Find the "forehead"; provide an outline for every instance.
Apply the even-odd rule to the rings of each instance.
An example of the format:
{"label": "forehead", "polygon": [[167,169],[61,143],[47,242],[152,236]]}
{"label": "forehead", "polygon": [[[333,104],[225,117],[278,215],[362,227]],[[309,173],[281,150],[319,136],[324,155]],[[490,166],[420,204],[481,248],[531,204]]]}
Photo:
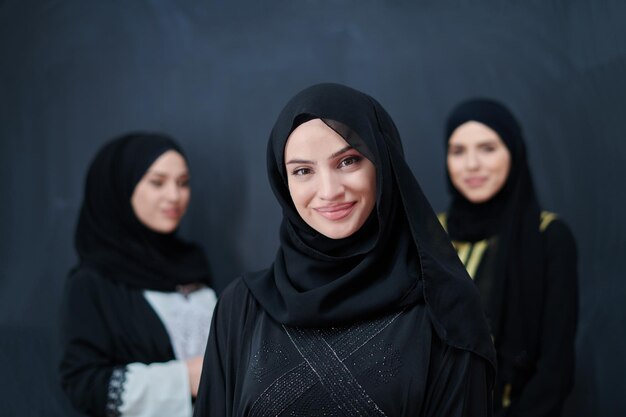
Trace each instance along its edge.
{"label": "forehead", "polygon": [[449,139],[449,145],[468,145],[486,142],[493,142],[493,141],[502,143],[501,139],[495,131],[485,124],[475,121],[469,121],[457,127],[453,132]]}
{"label": "forehead", "polygon": [[168,150],[162,154],[152,163],[148,169],[148,172],[154,173],[176,175],[187,172],[187,163],[183,156],[178,152],[174,150]]}
{"label": "forehead", "polygon": [[308,155],[322,155],[329,152],[331,153],[349,145],[340,135],[319,119],[313,119],[298,126],[289,136],[284,149],[285,159],[292,157],[304,157]]}

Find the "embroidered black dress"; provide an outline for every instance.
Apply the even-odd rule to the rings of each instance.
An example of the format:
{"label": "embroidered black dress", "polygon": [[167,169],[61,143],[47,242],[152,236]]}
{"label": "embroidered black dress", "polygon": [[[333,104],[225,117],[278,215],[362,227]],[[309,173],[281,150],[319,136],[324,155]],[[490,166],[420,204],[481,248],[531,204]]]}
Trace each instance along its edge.
{"label": "embroidered black dress", "polygon": [[469,416],[490,416],[492,407],[488,381],[489,366],[486,360],[466,350],[450,347],[440,340],[434,329],[426,307],[422,303],[369,321],[358,322],[351,325],[326,328],[293,327],[281,325],[272,319],[256,301],[242,280],[238,279],[223,292],[217,305],[212,326],[216,331],[211,334],[205,358],[205,368],[194,416],[422,416],[426,417]]}

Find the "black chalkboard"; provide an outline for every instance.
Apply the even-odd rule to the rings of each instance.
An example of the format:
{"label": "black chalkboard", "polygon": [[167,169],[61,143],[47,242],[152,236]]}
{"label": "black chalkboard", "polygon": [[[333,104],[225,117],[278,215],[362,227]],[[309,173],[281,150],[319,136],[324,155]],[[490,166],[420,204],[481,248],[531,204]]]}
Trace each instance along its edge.
{"label": "black chalkboard", "polygon": [[390,111],[402,135],[409,162],[436,210],[444,209],[448,198],[444,184],[443,119],[454,104],[472,95],[490,96],[507,103],[520,119],[525,130],[535,182],[544,207],[560,214],[571,226],[577,238],[580,257],[580,308],[577,344],[577,382],[564,414],[569,417],[626,415],[626,330],[626,280],[620,266],[626,250],[626,225],[624,221],[626,165],[626,4],[617,0],[527,1],[456,0],[444,1],[324,0],[237,2],[188,0],[86,1],[0,0],[0,347],[0,414],[20,416],[71,416],[71,411],[56,382],[57,314],[61,289],[68,270],[75,262],[73,236],[86,168],[98,147],[112,136],[134,129],[160,130],[177,137],[191,157],[193,203],[180,233],[206,247],[218,290],[243,271],[267,267],[275,252],[280,215],[265,177],[265,146],[273,120],[288,98],[301,88],[323,80],[344,83],[372,94]]}

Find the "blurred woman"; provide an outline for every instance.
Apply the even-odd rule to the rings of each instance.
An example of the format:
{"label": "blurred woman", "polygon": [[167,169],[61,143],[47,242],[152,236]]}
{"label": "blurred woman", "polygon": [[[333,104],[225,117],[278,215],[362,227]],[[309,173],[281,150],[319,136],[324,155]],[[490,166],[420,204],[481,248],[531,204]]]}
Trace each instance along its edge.
{"label": "blurred woman", "polygon": [[320,84],[301,91],[286,105],[276,121],[268,143],[267,164],[270,183],[283,212],[278,255],[267,270],[246,274],[226,288],[215,310],[194,416],[438,416],[490,416],[494,351],[477,293],[405,161],[398,133],[389,115],[371,96],[337,84]]}
{"label": "blurred woman", "polygon": [[184,242],[176,236],[176,230],[187,208],[190,197],[190,175],[183,151],[170,137],[152,133],[132,133],[109,142],[98,152],[89,169],[75,240],[80,263],[71,272],[66,285],[62,315],[64,351],[60,367],[63,388],[77,409],[92,416],[191,416],[192,400],[196,396],[204,349],[216,297],[210,286],[208,267],[204,254],[197,246]]}
{"label": "blurred woman", "polygon": [[498,355],[498,373],[495,390],[494,404],[497,415],[538,417],[559,416],[563,403],[573,384],[574,342],[577,317],[577,257],[574,239],[567,225],[553,213],[541,211],[532,183],[522,131],[518,122],[506,107],[492,100],[472,99],[457,106],[449,117],[446,128],[447,170],[452,201],[447,213],[440,216],[462,261],[479,289]]}

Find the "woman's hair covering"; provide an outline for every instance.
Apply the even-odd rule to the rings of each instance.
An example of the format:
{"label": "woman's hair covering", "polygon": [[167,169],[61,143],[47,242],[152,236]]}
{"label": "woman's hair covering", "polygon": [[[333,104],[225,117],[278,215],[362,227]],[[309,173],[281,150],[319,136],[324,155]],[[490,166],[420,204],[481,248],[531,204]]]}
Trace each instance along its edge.
{"label": "woman's hair covering", "polygon": [[84,198],[75,234],[75,246],[80,259],[79,267],[92,267],[109,279],[126,283],[133,287],[172,292],[179,285],[198,282],[209,283],[208,264],[202,251],[195,245],[182,241],[173,233],[165,234],[152,231],[138,220],[131,205],[131,198],[137,184],[155,160],[167,151],[173,150],[184,156],[182,149],[173,139],[161,134],[138,132],[119,137],[105,144],[98,152],[90,166],[86,180]]}
{"label": "woman's hair covering", "polygon": [[497,236],[494,290],[489,311],[492,329],[502,359],[500,370],[503,374],[509,372],[511,367],[527,367],[535,360],[538,348],[541,316],[541,301],[543,297],[543,241],[540,234],[540,208],[534,189],[527,160],[527,154],[520,124],[509,110],[502,104],[490,99],[478,98],[462,102],[452,112],[447,121],[445,142],[447,147],[450,136],[461,125],[470,121],[482,123],[497,133],[511,154],[511,166],[505,185],[491,200],[480,204],[471,203],[453,186],[448,174],[448,185],[453,198],[448,214],[448,231],[452,240],[475,241]]}
{"label": "woman's hair covering", "polygon": [[[268,270],[244,275],[244,280],[254,296],[273,319],[282,324],[316,327],[347,324],[420,303],[426,304],[435,328],[440,338],[450,345],[475,352],[495,364],[495,354],[477,292],[404,159],[400,136],[391,118],[379,103],[370,96],[348,87],[336,84],[318,84],[303,90],[290,100],[280,114],[270,135],[267,156],[269,182],[284,212],[280,232],[280,246],[274,262]],[[297,126],[313,118],[320,118],[369,159],[376,166],[376,207],[362,228],[350,237],[335,240],[327,238],[308,226],[298,214],[291,199],[284,162],[284,150],[288,137]]]}

